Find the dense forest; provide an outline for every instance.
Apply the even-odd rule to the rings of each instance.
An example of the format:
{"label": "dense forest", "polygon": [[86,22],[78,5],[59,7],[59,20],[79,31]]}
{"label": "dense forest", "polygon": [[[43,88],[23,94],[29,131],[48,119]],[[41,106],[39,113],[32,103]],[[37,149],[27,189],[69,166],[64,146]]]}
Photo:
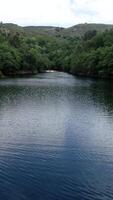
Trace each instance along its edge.
{"label": "dense forest", "polygon": [[27,28],[27,32],[20,30],[16,29],[12,29],[12,30],[5,26],[1,22],[0,27],[0,73],[1,77],[6,76],[24,74],[35,74],[39,72],[42,72],[49,69],[63,71],[78,75],[107,78],[113,78],[113,30],[111,27],[109,30],[99,31],[96,29],[87,30],[84,34],[79,36],[77,35],[71,35],[70,33],[66,34],[60,34],[60,30],[64,31],[61,27],[60,29],[56,28],[55,30],[57,34],[46,34],[29,32]]}

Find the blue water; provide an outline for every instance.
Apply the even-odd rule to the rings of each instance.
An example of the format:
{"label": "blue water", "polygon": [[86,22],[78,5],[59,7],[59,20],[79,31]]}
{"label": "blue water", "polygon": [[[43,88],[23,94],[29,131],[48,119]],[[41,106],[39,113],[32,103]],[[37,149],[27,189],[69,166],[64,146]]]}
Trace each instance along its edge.
{"label": "blue water", "polygon": [[38,74],[40,75],[29,78],[25,78],[5,79],[0,81],[0,200],[113,200],[113,82],[98,80],[82,79],[63,73],[53,72],[55,73]]}

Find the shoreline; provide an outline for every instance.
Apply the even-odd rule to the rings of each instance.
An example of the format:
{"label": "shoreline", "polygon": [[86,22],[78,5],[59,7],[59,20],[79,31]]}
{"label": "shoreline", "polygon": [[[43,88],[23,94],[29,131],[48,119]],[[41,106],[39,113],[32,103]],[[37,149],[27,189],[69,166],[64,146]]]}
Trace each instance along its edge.
{"label": "shoreline", "polygon": [[[61,71],[55,70],[46,70],[38,72],[36,71],[33,72],[29,71],[24,71],[20,72],[20,71],[16,73],[4,74],[0,71],[0,79],[9,78],[21,78],[33,76],[41,73],[53,73],[59,71],[57,72],[61,72]],[[63,71],[62,72],[70,74],[77,77],[86,78],[100,79],[107,80],[113,80],[113,75],[108,75],[110,76],[106,75],[99,75],[95,74],[85,73],[79,72],[81,73],[76,72],[72,73],[74,72],[69,72]]]}

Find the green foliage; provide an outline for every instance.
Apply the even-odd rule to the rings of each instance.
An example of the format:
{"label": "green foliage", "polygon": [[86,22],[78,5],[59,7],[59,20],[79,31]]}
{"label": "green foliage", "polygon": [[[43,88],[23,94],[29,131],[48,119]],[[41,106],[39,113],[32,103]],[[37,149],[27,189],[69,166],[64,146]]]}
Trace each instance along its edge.
{"label": "green foliage", "polygon": [[[84,37],[74,37],[76,36],[70,37],[70,34],[63,36],[59,35],[59,37],[55,36],[51,36],[42,34],[26,34],[21,31],[17,31],[17,26],[15,31],[13,26],[12,30],[6,29],[1,24],[0,33],[0,74],[1,72],[5,75],[17,74],[22,73],[34,73],[41,72],[48,69],[52,69],[61,71],[65,71],[74,74],[89,76],[104,77],[113,77],[113,30],[107,30],[104,32],[98,32],[90,27],[91,29],[85,33]],[[60,31],[65,31],[59,28],[54,30],[60,35]],[[49,27],[45,29],[48,31],[53,30],[53,28]]]}
{"label": "green foliage", "polygon": [[83,38],[85,41],[88,40],[92,39],[97,33],[97,31],[95,30],[91,30],[87,31],[84,35]]}
{"label": "green foliage", "polygon": [[8,74],[16,72],[20,67],[21,63],[21,54],[15,49],[9,46],[8,44],[4,43],[5,44],[1,44],[0,47],[0,68],[3,72],[3,73],[7,75]]}

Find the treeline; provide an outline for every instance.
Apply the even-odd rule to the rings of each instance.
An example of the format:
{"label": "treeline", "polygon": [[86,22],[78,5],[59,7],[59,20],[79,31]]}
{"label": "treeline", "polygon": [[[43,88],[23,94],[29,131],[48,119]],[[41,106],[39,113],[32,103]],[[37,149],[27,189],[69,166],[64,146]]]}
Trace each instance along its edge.
{"label": "treeline", "polygon": [[[92,38],[90,33],[89,31],[89,36],[88,38],[88,33],[85,35],[79,44],[78,48],[74,51],[73,52],[70,59],[70,70],[72,73],[81,75],[97,77],[108,78],[113,78],[113,30],[107,31],[107,30],[103,33],[96,33],[96,31],[94,36],[92,33]],[[87,38],[86,36],[87,34]]]}
{"label": "treeline", "polygon": [[56,41],[52,40],[49,40],[51,39],[42,36],[32,37],[21,34],[16,32],[12,33],[13,32],[5,33],[7,32],[4,32],[0,33],[0,71],[5,75],[10,75],[22,73],[36,73],[41,71],[45,69],[48,69],[51,65],[52,67],[52,62],[49,58],[49,52],[53,43]]}
{"label": "treeline", "polygon": [[1,74],[6,75],[4,76],[12,75],[28,73],[36,73],[41,72],[48,69],[52,69],[61,71],[65,71],[73,74],[80,75],[100,77],[109,78],[113,78],[113,30],[107,31],[107,30],[103,33],[97,33],[94,29],[93,31],[89,31],[81,38],[67,36],[63,37],[53,37],[42,35],[30,35],[22,33],[16,32],[12,32],[2,28],[0,28],[0,70]]}

